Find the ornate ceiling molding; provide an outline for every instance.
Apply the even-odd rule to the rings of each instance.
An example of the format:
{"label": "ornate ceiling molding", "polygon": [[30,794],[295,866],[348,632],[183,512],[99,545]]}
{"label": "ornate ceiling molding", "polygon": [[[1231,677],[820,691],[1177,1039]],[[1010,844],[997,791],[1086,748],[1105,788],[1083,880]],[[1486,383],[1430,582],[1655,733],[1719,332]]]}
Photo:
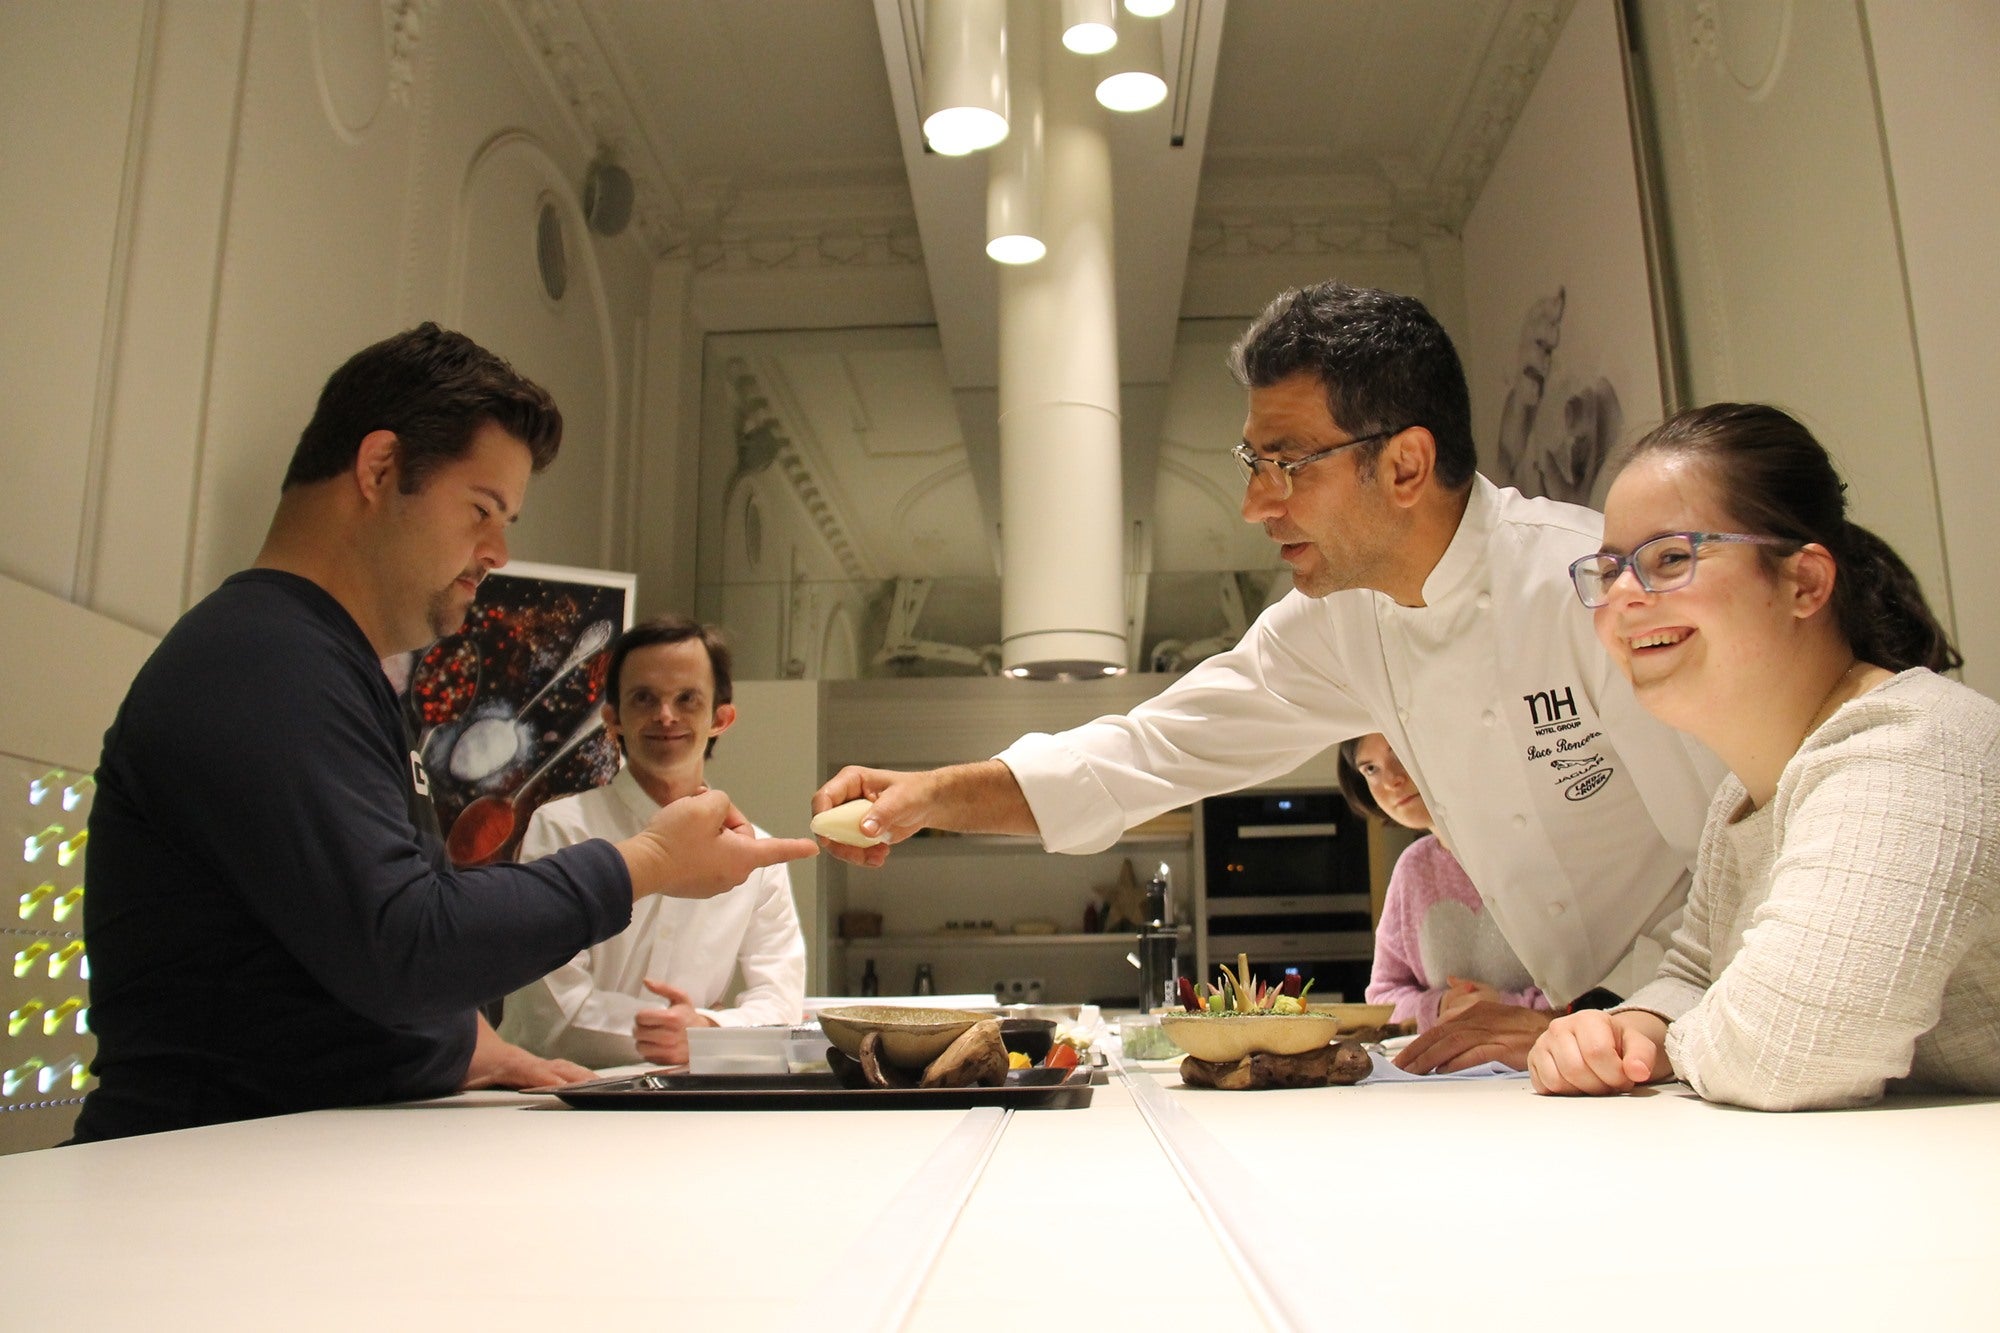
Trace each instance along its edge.
{"label": "ornate ceiling molding", "polygon": [[872,268],[920,265],[924,256],[913,219],[900,223],[851,228],[834,222],[818,228],[787,229],[723,226],[712,239],[689,238],[673,253],[688,258],[695,269],[734,272],[836,268]]}
{"label": "ornate ceiling molding", "polygon": [[1443,219],[1454,232],[1460,228],[1479,195],[1552,50],[1575,0],[1515,0],[1501,25],[1468,104],[1441,156],[1435,184],[1443,209]]}
{"label": "ornate ceiling molding", "polygon": [[1382,222],[1358,223],[1339,217],[1262,217],[1237,215],[1218,219],[1197,219],[1190,237],[1190,258],[1206,259],[1267,256],[1284,254],[1309,255],[1403,254],[1418,252],[1424,228],[1414,224]]}
{"label": "ornate ceiling molding", "polygon": [[633,218],[655,260],[676,255],[688,241],[678,197],[650,152],[641,151],[647,140],[577,0],[505,0],[505,7],[530,54],[541,65],[559,95],[586,152],[609,148],[633,178],[635,188]]}
{"label": "ornate ceiling molding", "polygon": [[[579,0],[504,0],[530,55],[542,66],[559,95],[586,152],[608,147],[635,181],[634,220],[654,260],[685,259],[697,270],[742,271],[921,266],[923,257],[913,213],[884,216],[876,209],[829,212],[824,194],[807,189],[744,205],[733,182],[725,180],[676,181],[648,147],[649,139]],[[437,0],[386,0],[406,7],[430,5]]]}

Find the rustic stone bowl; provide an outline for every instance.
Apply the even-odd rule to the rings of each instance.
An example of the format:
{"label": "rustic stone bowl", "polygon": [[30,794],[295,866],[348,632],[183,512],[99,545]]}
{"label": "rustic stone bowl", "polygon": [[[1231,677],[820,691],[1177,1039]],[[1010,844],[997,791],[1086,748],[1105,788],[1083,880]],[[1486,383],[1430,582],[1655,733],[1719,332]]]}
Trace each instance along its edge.
{"label": "rustic stone bowl", "polygon": [[883,1006],[845,1006],[817,1011],[818,1022],[829,1041],[843,1053],[858,1061],[862,1039],[869,1031],[882,1033],[883,1055],[889,1064],[905,1069],[922,1069],[938,1056],[961,1034],[990,1015],[961,1010]]}
{"label": "rustic stone bowl", "polygon": [[1232,1062],[1252,1054],[1298,1055],[1324,1047],[1334,1040],[1343,1023],[1335,1016],[1311,1012],[1296,1015],[1272,1014],[1206,1013],[1162,1013],[1160,1027],[1184,1052],[1201,1060],[1215,1063]]}

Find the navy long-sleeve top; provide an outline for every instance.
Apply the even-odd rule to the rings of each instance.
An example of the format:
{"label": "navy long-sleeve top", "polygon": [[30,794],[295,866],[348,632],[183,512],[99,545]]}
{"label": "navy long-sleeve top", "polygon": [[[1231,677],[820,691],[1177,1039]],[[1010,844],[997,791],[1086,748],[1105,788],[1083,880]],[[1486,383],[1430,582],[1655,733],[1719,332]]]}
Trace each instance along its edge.
{"label": "navy long-sleeve top", "polygon": [[391,688],[368,641],[342,606],[310,580],[272,570],[237,573],[179,620],[141,670],[106,737],[90,824],[84,912],[98,1081],[76,1122],[78,1142],[309,1109],[444,1095],[461,1085],[474,1047],[476,1005],[534,980],[630,921],[630,874],[612,844],[590,841],[534,863],[459,870],[448,862],[424,776]]}

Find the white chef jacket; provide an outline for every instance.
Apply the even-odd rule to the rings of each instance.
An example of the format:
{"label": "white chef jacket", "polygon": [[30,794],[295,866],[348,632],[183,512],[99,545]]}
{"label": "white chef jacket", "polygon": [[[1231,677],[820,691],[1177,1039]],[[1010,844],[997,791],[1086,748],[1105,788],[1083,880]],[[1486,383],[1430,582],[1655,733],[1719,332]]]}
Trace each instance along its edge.
{"label": "white chef jacket", "polygon": [[1521,495],[1475,476],[1464,518],[1413,609],[1373,590],[1350,590],[1315,599],[1294,591],[1264,612],[1232,651],[1207,659],[1159,695],[1129,712],[1054,735],[1025,736],[998,756],[1015,773],[1050,851],[1088,852],[1106,848],[1126,827],[1193,800],[1281,776],[1333,743],[1370,732],[1383,733],[1424,796],[1439,833],[1460,859],[1495,921],[1538,985],[1559,1008],[1598,984],[1628,995],[1650,978],[1679,919],[1710,793],[1724,770],[1707,750],[1647,715],[1601,646],[1568,578],[1569,561],[1599,548],[1603,519],[1589,509]]}
{"label": "white chef jacket", "polygon": [[[685,990],[699,1011],[723,1026],[792,1024],[802,1020],[807,954],[785,864],[755,870],[748,880],[713,898],[695,901],[656,895],[638,901],[625,931],[577,954],[567,965],[507,997],[499,1035],[538,1054],[599,1068],[639,1061],[633,1028],[636,1012],[668,1005],[641,984],[647,976]],[[618,841],[638,833],[661,808],[625,768],[605,786],[543,805],[532,818],[521,846],[524,861],[594,837]],[[733,1007],[714,1008],[738,968],[744,984]]]}

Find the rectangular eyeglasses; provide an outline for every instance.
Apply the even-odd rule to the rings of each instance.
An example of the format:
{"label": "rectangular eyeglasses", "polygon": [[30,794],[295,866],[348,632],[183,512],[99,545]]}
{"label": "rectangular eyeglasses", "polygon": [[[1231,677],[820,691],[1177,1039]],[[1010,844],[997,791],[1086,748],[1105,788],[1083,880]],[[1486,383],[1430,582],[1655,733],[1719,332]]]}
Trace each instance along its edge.
{"label": "rectangular eyeglasses", "polygon": [[1572,582],[1582,603],[1592,610],[1605,604],[1620,574],[1629,567],[1643,591],[1657,594],[1685,587],[1695,579],[1698,549],[1705,544],[1733,543],[1795,547],[1799,544],[1786,538],[1742,534],[1701,532],[1665,533],[1642,543],[1626,556],[1603,552],[1583,556],[1569,565]]}

